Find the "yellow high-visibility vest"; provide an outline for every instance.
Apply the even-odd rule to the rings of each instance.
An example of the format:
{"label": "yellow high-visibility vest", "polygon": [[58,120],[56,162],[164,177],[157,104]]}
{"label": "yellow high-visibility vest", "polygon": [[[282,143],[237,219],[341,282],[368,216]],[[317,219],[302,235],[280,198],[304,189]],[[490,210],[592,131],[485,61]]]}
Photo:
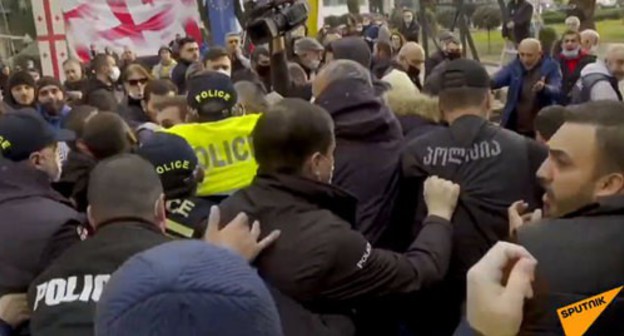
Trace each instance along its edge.
{"label": "yellow high-visibility vest", "polygon": [[251,184],[257,169],[257,165],[253,156],[251,138],[251,134],[260,115],[256,114],[230,118],[215,122],[185,124],[175,126],[165,131],[185,138],[197,155],[199,164],[204,168],[205,174],[204,181],[198,187],[197,196],[228,195]]}

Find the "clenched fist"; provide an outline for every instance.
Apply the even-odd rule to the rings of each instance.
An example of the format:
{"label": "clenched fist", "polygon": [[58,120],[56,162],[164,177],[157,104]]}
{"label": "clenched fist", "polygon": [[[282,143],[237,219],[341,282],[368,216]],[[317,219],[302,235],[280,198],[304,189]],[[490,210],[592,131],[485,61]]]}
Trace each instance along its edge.
{"label": "clenched fist", "polygon": [[435,176],[431,176],[425,181],[424,188],[424,198],[428,211],[428,215],[434,215],[446,219],[450,221],[455,210],[460,190],[460,186],[450,181]]}

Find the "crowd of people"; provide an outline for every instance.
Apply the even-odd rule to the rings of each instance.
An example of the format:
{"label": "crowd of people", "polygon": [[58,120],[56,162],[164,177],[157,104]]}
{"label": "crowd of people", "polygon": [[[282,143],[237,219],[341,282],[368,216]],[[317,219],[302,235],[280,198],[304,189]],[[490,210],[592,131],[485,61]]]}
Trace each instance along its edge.
{"label": "crowd of people", "polygon": [[[624,210],[624,105],[618,84],[624,77],[624,45],[611,45],[604,58],[596,56],[597,32],[580,31],[572,18],[555,54],[545,51],[539,40],[527,37],[517,41],[518,58],[491,76],[480,63],[465,58],[461,43],[451,31],[438,34],[440,49],[427,56],[418,41],[420,27],[413,12],[405,9],[401,26],[391,28],[381,15],[362,15],[346,26],[324,27],[312,38],[301,28],[275,38],[266,45],[251,45],[239,32],[226,35],[226,45],[201,50],[199,42],[183,36],[157,50],[158,61],[152,64],[126,47],[119,57],[108,48],[100,53],[94,45],[88,65],[72,58],[63,64],[66,82],[45,75],[36,80],[28,70],[8,74],[0,116],[0,214],[0,335],[300,335],[467,335],[564,334],[556,309],[623,284],[622,216]],[[587,332],[602,335],[623,333],[624,298],[620,295]],[[507,87],[507,98],[499,119],[494,117],[494,90]],[[524,33],[512,16],[507,28],[518,34]]]}

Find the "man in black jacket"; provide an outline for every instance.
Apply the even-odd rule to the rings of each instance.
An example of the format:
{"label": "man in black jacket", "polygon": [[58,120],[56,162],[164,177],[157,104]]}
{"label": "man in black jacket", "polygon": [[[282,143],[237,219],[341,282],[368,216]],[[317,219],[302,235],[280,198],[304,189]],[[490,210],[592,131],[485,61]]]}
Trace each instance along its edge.
{"label": "man in black jacket", "polygon": [[[388,295],[410,293],[421,290],[441,279],[446,272],[453,228],[449,224],[459,190],[459,186],[434,177],[427,181],[424,192],[429,214],[418,237],[404,254],[376,249],[358,232],[352,229],[356,224],[356,199],[330,184],[334,162],[333,152],[336,145],[333,132],[334,126],[329,114],[321,108],[298,99],[285,99],[261,116],[253,133],[255,158],[259,166],[258,173],[251,186],[239,191],[221,204],[225,219],[233,218],[236,213],[243,211],[261,222],[264,230],[280,229],[282,233],[279,241],[255,262],[264,279],[279,290],[302,304],[314,313],[351,315],[351,311],[359,305]],[[285,325],[295,324],[290,333],[286,327],[285,335],[319,335],[312,330],[296,328],[298,321],[283,321]],[[346,335],[337,330],[335,335]]]}
{"label": "man in black jacket", "polygon": [[[124,154],[100,162],[91,173],[88,192],[89,204],[88,215],[90,224],[97,230],[94,237],[72,246],[47,269],[31,283],[28,294],[29,304],[33,312],[30,324],[32,335],[92,335],[95,306],[112,273],[128,259],[135,254],[171,240],[163,234],[166,226],[166,215],[163,191],[158,175],[150,163],[135,155]],[[220,231],[214,227],[208,230],[206,240],[232,249],[251,259],[266,245],[276,238],[276,234],[270,234],[266,240],[256,244],[256,237],[249,230],[245,216],[238,216],[235,223]]]}
{"label": "man in black jacket", "polygon": [[97,107],[101,110],[106,111],[117,111],[117,99],[115,95],[115,86],[121,75],[120,70],[116,63],[115,58],[106,54],[98,54],[91,62],[92,75],[87,81],[82,94],[83,98],[85,104]]}
{"label": "man in black jacket", "polygon": [[523,40],[530,37],[530,27],[533,14],[533,5],[529,2],[525,0],[511,0],[508,4],[507,9],[509,22],[504,23],[502,33],[504,37],[513,41],[516,46]]}
{"label": "man in black jacket", "polygon": [[[624,233],[624,162],[622,154],[624,150],[624,103],[611,101],[600,101],[581,105],[570,111],[565,122],[549,141],[550,155],[538,171],[538,176],[546,190],[544,198],[545,212],[549,219],[521,228],[518,234],[518,240],[538,261],[534,287],[534,299],[526,303],[521,335],[550,334],[563,334],[557,309],[620,286],[624,283],[624,248],[620,239]],[[618,335],[624,333],[624,325],[620,322],[624,312],[624,293],[620,293],[587,331],[586,335]]]}
{"label": "man in black jacket", "polygon": [[13,112],[0,117],[0,214],[0,237],[4,238],[0,247],[0,296],[11,292],[25,292],[32,280],[57,256],[70,244],[81,239],[79,233],[84,218],[72,208],[70,202],[51,188],[51,182],[59,179],[61,171],[60,158],[57,148],[57,141],[72,141],[74,134],[68,131],[56,131],[39,115],[33,110]]}
{"label": "man in black jacket", "polygon": [[418,43],[419,40],[420,26],[415,18],[413,11],[408,9],[404,9],[402,15],[403,21],[400,27],[399,26],[399,31],[408,42],[414,42]]}
{"label": "man in black jacket", "polygon": [[179,62],[173,70],[172,73],[172,81],[178,88],[178,92],[181,94],[185,94],[187,90],[186,81],[186,76],[187,70],[191,64],[200,60],[199,43],[192,38],[187,37],[182,39],[178,42],[179,48]]}
{"label": "man in black jacket", "polygon": [[[411,189],[410,195],[419,195],[422,181],[429,176],[439,176],[461,185],[463,191],[459,198],[457,210],[453,219],[454,227],[453,256],[446,282],[437,290],[422,298],[415,309],[419,312],[410,311],[419,334],[444,335],[452,334],[459,320],[461,303],[465,298],[465,279],[467,270],[483,256],[488,249],[500,240],[508,238],[507,208],[518,199],[525,200],[531,208],[539,207],[541,192],[534,175],[546,155],[546,149],[530,139],[526,139],[488,122],[487,118],[491,110],[492,98],[489,89],[489,77],[483,66],[473,60],[459,59],[448,63],[440,77],[440,109],[445,120],[451,126],[433,131],[411,142],[405,151],[403,159],[403,174],[406,180],[401,183]],[[418,229],[425,212],[419,209],[411,213],[411,204],[423,204],[415,199],[407,202],[406,212],[402,217],[415,220],[405,224],[408,229]]]}

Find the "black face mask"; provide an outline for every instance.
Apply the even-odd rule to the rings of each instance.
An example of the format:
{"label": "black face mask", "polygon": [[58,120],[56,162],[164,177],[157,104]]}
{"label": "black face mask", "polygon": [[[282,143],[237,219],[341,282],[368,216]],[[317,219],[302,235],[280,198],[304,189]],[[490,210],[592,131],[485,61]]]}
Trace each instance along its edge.
{"label": "black face mask", "polygon": [[420,73],[420,69],[412,66],[409,66],[407,72],[408,76],[411,78],[415,78],[419,77]]}
{"label": "black face mask", "polygon": [[447,54],[447,58],[450,60],[453,60],[461,58],[461,56],[462,56],[460,52],[452,52]]}
{"label": "black face mask", "polygon": [[270,66],[262,66],[258,65],[257,67],[256,65],[256,71],[260,77],[266,77],[270,75],[271,71],[271,70]]}

